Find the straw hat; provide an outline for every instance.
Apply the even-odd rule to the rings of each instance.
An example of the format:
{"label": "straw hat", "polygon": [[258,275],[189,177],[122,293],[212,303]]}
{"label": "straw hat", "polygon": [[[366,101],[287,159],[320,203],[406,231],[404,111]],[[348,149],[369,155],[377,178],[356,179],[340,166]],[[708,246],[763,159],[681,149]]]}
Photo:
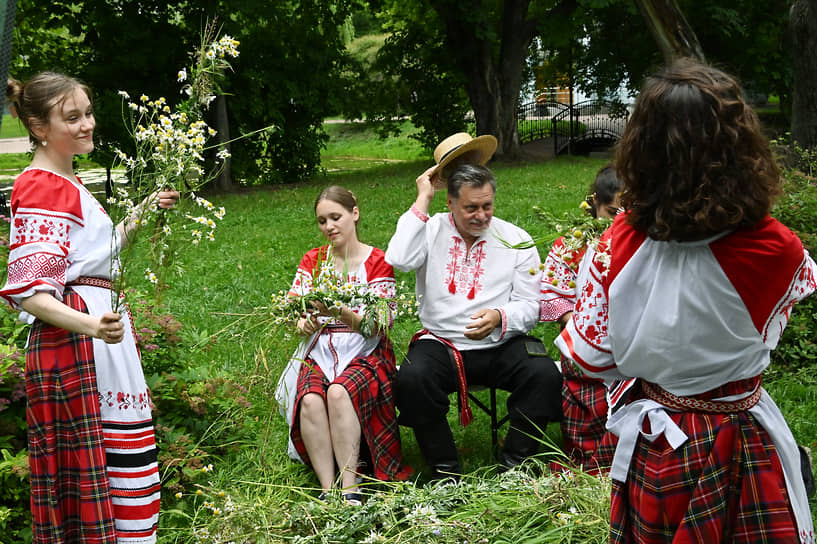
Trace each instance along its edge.
{"label": "straw hat", "polygon": [[491,135],[484,135],[473,138],[466,132],[454,134],[445,139],[435,148],[433,155],[437,166],[431,175],[439,174],[436,186],[445,187],[448,174],[458,165],[464,163],[483,165],[487,163],[493,155],[497,147],[497,139]]}

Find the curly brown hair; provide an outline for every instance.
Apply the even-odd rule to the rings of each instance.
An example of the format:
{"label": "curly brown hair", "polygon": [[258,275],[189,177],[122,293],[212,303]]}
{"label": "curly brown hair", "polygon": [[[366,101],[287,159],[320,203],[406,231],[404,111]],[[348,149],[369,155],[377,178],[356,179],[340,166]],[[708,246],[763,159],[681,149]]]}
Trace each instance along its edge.
{"label": "curly brown hair", "polygon": [[730,229],[752,226],[768,214],[776,196],[780,193],[780,173],[767,140],[761,132],[756,114],[746,103],[736,80],[720,70],[690,59],[679,59],[661,72],[647,79],[616,151],[616,170],[625,187],[620,201],[628,212],[627,221],[656,240],[691,240],[702,239]]}

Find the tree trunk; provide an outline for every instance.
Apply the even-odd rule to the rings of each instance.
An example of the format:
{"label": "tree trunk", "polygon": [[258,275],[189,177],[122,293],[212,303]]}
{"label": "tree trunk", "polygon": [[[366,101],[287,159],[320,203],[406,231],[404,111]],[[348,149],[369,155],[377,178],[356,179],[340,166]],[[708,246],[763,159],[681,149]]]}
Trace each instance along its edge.
{"label": "tree trunk", "polygon": [[636,4],[665,59],[665,63],[669,64],[677,58],[682,57],[694,58],[704,62],[705,56],[696,35],[689,25],[677,4],[676,0],[636,0]]}
{"label": "tree trunk", "polygon": [[[225,150],[230,152],[230,133],[229,122],[227,113],[226,98],[224,95],[218,95],[215,100],[213,109],[211,114],[214,120],[215,129],[217,132],[216,137],[217,145],[216,150],[219,151]],[[215,180],[215,184],[218,189],[225,192],[230,192],[233,188],[233,181],[231,175],[231,160],[229,157],[223,160],[223,165],[218,175]]]}
{"label": "tree trunk", "polygon": [[794,82],[793,87],[791,129],[792,140],[804,148],[817,149],[817,53],[817,4],[817,0],[797,0],[791,8],[789,20],[793,49]]}
{"label": "tree trunk", "polygon": [[445,24],[447,43],[466,79],[466,89],[475,115],[477,135],[491,134],[498,138],[497,158],[510,159],[518,158],[520,150],[516,113],[525,57],[536,30],[536,20],[527,18],[530,0],[507,0],[504,4],[500,29],[499,52],[495,57],[493,46],[497,43],[490,38],[492,33],[487,30],[491,25],[483,7],[476,7],[470,15],[483,15],[479,21],[461,16],[462,3],[442,0],[430,0],[431,4]]}

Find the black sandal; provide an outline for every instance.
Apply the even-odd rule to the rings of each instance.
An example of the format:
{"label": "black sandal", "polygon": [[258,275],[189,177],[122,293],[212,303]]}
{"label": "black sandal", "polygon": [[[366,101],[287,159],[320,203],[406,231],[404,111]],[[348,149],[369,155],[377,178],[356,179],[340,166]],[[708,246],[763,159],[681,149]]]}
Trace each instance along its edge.
{"label": "black sandal", "polygon": [[343,498],[347,505],[354,506],[362,506],[363,502],[363,497],[361,493],[357,492],[351,492],[343,494]]}

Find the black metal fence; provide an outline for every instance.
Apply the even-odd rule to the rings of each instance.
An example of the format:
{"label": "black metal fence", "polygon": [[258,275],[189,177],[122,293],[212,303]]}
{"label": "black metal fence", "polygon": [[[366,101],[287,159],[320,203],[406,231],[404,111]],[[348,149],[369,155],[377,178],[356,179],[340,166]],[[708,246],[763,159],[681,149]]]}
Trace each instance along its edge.
{"label": "black metal fence", "polygon": [[592,147],[611,145],[620,137],[629,114],[626,105],[605,100],[590,100],[571,105],[553,101],[533,102],[523,104],[518,108],[517,119],[520,142],[525,143],[541,139],[552,137],[553,141],[554,155],[564,152],[573,153]]}

